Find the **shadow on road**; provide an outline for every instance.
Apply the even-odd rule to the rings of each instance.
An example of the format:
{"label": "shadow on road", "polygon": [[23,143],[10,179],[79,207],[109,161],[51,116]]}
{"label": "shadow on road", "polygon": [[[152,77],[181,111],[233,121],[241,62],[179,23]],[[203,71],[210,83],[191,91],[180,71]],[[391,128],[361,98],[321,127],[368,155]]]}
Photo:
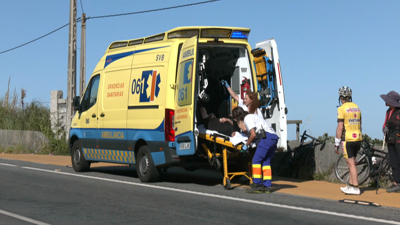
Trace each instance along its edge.
{"label": "shadow on road", "polygon": [[[218,171],[212,168],[205,168],[196,170],[191,172],[187,171],[182,168],[174,167],[175,168],[170,168],[165,172],[161,172],[160,180],[154,184],[161,183],[169,183],[190,184],[194,184],[208,186],[213,186],[222,185],[223,175],[221,171]],[[135,166],[130,167],[126,166],[106,166],[102,167],[92,167],[88,173],[95,172],[109,174],[126,177],[138,178]],[[274,181],[302,182],[305,181],[304,180],[273,176],[272,188],[274,192],[283,189],[294,188],[298,187],[296,185],[282,184],[274,184]],[[231,179],[232,189],[239,188],[245,188],[249,187],[249,181],[246,177],[242,176],[237,176]]]}

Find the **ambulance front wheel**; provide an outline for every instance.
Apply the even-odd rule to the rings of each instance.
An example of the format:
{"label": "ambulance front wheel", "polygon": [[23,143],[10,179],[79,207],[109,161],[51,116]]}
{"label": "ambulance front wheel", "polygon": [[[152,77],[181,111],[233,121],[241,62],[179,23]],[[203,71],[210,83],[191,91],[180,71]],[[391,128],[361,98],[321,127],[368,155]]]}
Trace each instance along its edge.
{"label": "ambulance front wheel", "polygon": [[158,180],[160,174],[154,163],[150,152],[148,146],[145,145],[140,147],[138,152],[137,159],[137,172],[139,179],[143,182],[153,182]]}
{"label": "ambulance front wheel", "polygon": [[73,145],[71,153],[71,158],[73,169],[77,172],[81,172],[88,171],[90,167],[90,163],[85,159],[81,146],[81,144],[79,140],[76,140]]}

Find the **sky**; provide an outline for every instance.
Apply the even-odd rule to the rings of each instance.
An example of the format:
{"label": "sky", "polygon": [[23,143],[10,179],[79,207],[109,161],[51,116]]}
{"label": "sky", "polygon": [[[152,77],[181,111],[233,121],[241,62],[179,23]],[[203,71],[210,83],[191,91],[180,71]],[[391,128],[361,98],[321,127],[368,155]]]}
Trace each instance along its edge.
{"label": "sky", "polygon": [[[330,136],[335,135],[337,123],[338,89],[342,86],[349,86],[353,91],[353,100],[362,110],[363,132],[373,138],[382,139],[382,127],[387,106],[379,96],[392,90],[400,92],[400,1],[396,0],[286,0],[282,1],[262,0],[223,0],[216,2],[176,9],[140,14],[87,20],[86,39],[86,81],[110,44],[115,41],[133,39],[153,35],[181,26],[221,26],[244,27],[252,29],[248,40],[252,48],[258,42],[271,38],[276,39],[280,58],[288,120],[302,120],[300,127],[301,133],[305,130],[313,136],[320,136],[327,132]],[[22,88],[26,90],[25,102],[39,101],[49,107],[51,90],[62,90],[66,99],[68,60],[68,36],[69,30],[68,26],[50,35],[17,49],[0,54],[0,98],[5,95],[10,77],[10,89],[19,93]],[[33,40],[62,26],[69,22],[69,0],[0,0],[0,52],[7,50]],[[155,0],[138,1],[128,0],[77,0],[77,13],[79,18],[83,11],[90,17],[142,11],[200,2],[205,0],[171,0],[167,1]],[[78,37],[77,81],[79,78],[80,22],[77,27]],[[288,140],[295,140],[295,125],[288,125]]]}

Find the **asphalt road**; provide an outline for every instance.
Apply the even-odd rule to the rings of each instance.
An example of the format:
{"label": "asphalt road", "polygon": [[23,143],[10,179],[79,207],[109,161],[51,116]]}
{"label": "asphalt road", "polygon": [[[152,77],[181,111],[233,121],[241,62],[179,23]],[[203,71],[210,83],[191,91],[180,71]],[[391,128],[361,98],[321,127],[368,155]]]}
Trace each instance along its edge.
{"label": "asphalt road", "polygon": [[365,206],[341,203],[330,200],[305,197],[280,193],[264,194],[246,194],[243,189],[224,190],[220,184],[223,176],[216,171],[208,170],[189,172],[179,169],[170,169],[159,183],[144,184],[140,182],[135,173],[135,168],[123,167],[93,168],[91,172],[81,173],[75,173],[72,168],[59,166],[19,161],[0,159],[0,224],[36,224],[40,225],[53,224],[202,224],[284,224],[400,224],[400,210],[396,208]]}

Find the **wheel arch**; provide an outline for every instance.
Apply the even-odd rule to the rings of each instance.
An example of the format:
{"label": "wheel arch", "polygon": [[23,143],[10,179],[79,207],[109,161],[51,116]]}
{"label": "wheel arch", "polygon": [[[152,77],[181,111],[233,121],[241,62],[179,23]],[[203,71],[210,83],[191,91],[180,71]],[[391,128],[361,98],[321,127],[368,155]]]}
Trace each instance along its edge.
{"label": "wheel arch", "polygon": [[140,147],[145,146],[143,145],[147,145],[147,142],[143,139],[139,139],[136,143],[134,148],[135,162],[137,162],[137,157]]}
{"label": "wheel arch", "polygon": [[75,141],[79,140],[78,136],[74,135],[70,137],[68,145],[69,147],[70,154],[72,154],[72,147]]}

